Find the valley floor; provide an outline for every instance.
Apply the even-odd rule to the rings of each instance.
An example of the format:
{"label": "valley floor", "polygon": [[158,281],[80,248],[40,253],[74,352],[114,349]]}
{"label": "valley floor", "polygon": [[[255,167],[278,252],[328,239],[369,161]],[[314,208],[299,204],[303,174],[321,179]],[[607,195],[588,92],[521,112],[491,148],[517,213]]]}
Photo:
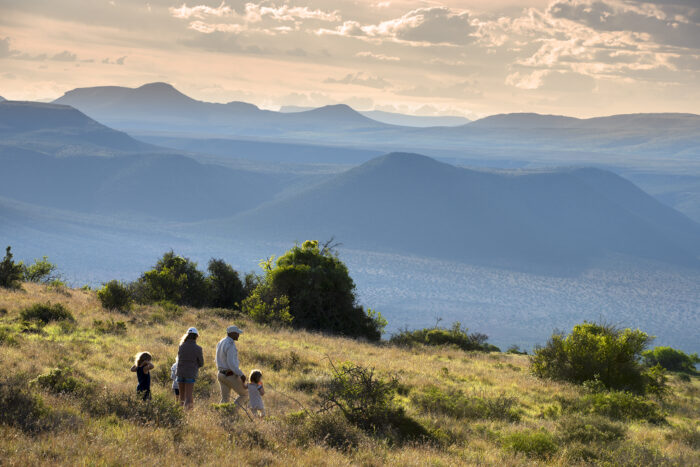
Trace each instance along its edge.
{"label": "valley floor", "polygon": [[[57,289],[26,283],[21,291],[0,290],[0,383],[11,383],[8,390],[22,391],[43,398],[45,416],[52,422],[37,434],[6,423],[0,426],[0,463],[4,465],[163,465],[184,464],[207,465],[563,465],[700,465],[700,377],[684,380],[676,374],[670,377],[672,393],[660,406],[666,421],[655,425],[646,421],[610,420],[599,423],[616,425],[620,435],[610,440],[572,440],[566,429],[583,415],[566,412],[566,408],[586,394],[581,387],[539,380],[530,374],[528,356],[493,353],[468,353],[452,348],[421,348],[413,350],[286,329],[267,328],[221,310],[136,306],[127,314],[104,311],[92,290]],[[375,368],[381,376],[396,375],[401,382],[398,403],[431,434],[432,441],[394,444],[366,433],[357,434],[342,423],[309,424],[299,412],[302,405],[313,412],[318,403],[318,388],[329,378],[332,363],[351,362]],[[195,408],[179,423],[150,423],[116,409],[110,414],[99,413],[96,406],[116,406],[135,390],[136,378],[129,370],[135,353],[146,350],[154,355],[153,400],[163,408],[162,416],[179,412],[165,401],[171,397],[169,376],[179,337],[191,325],[200,330],[205,362],[195,389]],[[245,329],[238,345],[242,369],[247,372],[256,367],[262,370],[267,391],[265,398],[269,418],[256,423],[216,407],[219,397],[214,360],[215,345],[232,321]],[[512,399],[514,417],[510,421],[478,414],[443,414],[415,402],[436,387],[446,393],[461,393],[471,401]],[[48,302],[64,304],[75,317],[75,323],[50,323],[41,329],[22,324],[18,313],[29,305]],[[93,386],[95,394],[74,391],[62,395],[28,382],[54,369],[69,367],[79,382]],[[345,449],[333,440],[348,438]]]}

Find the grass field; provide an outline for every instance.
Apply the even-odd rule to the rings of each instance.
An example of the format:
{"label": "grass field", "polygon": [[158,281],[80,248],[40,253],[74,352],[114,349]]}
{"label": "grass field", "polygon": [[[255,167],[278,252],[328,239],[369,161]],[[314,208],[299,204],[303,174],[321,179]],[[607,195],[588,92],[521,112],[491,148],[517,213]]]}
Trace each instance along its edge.
{"label": "grass field", "polygon": [[[598,413],[584,402],[588,393],[581,387],[537,379],[528,372],[528,356],[493,353],[468,353],[452,348],[407,349],[285,329],[267,328],[221,310],[136,305],[128,314],[103,310],[93,291],[23,284],[23,291],[0,290],[0,382],[5,385],[0,430],[0,464],[7,465],[157,465],[190,464],[285,465],[700,465],[700,378],[670,375],[671,394],[662,402],[649,399],[662,421]],[[403,442],[361,431],[345,422],[340,414],[304,415],[302,406],[313,413],[318,406],[318,392],[330,376],[331,363],[351,362],[375,368],[381,376],[397,375],[401,386],[396,402],[430,434],[424,439]],[[246,330],[238,344],[242,369],[247,372],[256,367],[262,369],[267,392],[264,398],[269,417],[257,423],[218,405],[219,396],[214,359],[215,345],[225,334],[226,325],[234,323]],[[171,400],[169,372],[181,334],[190,326],[198,327],[206,363],[195,388],[195,408],[183,415]],[[137,378],[129,370],[135,353],[146,350],[154,355],[153,408],[146,410],[133,397]],[[76,321],[51,322],[42,327],[21,322],[20,312],[28,306],[47,302],[64,304]],[[62,386],[29,382],[58,368],[69,368],[69,384]],[[22,412],[17,405],[30,400],[39,405],[33,412]],[[26,417],[42,418],[39,429],[28,423]],[[464,323],[477,330],[479,323]]]}

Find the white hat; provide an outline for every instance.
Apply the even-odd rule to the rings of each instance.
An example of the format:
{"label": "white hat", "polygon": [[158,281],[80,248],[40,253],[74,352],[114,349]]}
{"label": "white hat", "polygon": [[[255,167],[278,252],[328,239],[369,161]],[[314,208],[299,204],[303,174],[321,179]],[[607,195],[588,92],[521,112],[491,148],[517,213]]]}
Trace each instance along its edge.
{"label": "white hat", "polygon": [[193,334],[197,335],[199,334],[197,329],[195,327],[191,327],[187,330],[187,334]]}
{"label": "white hat", "polygon": [[243,330],[234,325],[232,325],[227,327],[227,334],[228,334],[232,333],[243,334]]}

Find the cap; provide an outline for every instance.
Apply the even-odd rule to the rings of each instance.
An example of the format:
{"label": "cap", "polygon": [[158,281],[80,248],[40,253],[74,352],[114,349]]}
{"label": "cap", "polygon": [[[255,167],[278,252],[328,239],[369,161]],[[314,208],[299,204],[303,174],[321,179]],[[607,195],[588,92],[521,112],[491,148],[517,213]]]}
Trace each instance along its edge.
{"label": "cap", "polygon": [[232,333],[243,334],[243,330],[234,325],[232,325],[227,327],[227,332],[228,334]]}
{"label": "cap", "polygon": [[199,334],[197,329],[195,327],[191,327],[187,330],[187,334],[193,334],[197,335]]}

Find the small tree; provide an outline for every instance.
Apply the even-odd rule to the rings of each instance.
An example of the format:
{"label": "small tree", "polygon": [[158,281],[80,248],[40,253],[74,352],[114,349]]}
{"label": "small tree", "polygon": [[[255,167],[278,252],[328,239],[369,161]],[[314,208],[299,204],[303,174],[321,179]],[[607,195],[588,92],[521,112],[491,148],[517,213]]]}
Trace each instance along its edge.
{"label": "small tree", "polygon": [[97,291],[97,296],[104,308],[112,310],[118,310],[125,311],[129,309],[132,300],[128,287],[116,280],[112,280],[105,284],[102,288]]}
{"label": "small tree", "polygon": [[264,324],[281,325],[289,325],[293,323],[293,318],[290,312],[289,300],[287,296],[277,296],[271,292],[270,287],[266,284],[260,284],[242,303],[241,310],[256,322]]}
{"label": "small tree", "polygon": [[679,350],[665,346],[660,346],[642,353],[645,364],[651,367],[658,365],[669,371],[692,373],[696,373],[696,365],[700,363],[700,358],[697,353],[691,354],[687,354]]}
{"label": "small tree", "polygon": [[613,326],[585,322],[575,326],[570,334],[554,333],[545,347],[537,347],[531,359],[532,372],[539,377],[567,381],[579,384],[597,379],[607,388],[629,390],[636,392],[645,392],[647,380],[640,362],[641,353],[653,338],[640,330],[620,329]]}
{"label": "small tree", "polygon": [[212,259],[208,262],[208,270],[210,274],[207,280],[210,292],[210,302],[211,306],[219,308],[227,308],[232,309],[241,303],[245,297],[244,288],[237,271],[221,259]]}
{"label": "small tree", "polygon": [[208,302],[208,288],[203,273],[197,269],[197,263],[178,255],[171,250],[163,255],[152,270],[145,272],[139,279],[146,289],[143,293],[149,301],[168,301],[178,304],[194,306],[202,306]]}
{"label": "small tree", "polygon": [[7,245],[6,254],[0,265],[0,287],[15,289],[20,288],[23,275],[23,269],[21,264],[16,264],[13,260],[13,256],[11,252],[11,247]]}
{"label": "small tree", "polygon": [[25,281],[40,283],[49,283],[58,279],[60,277],[55,273],[57,268],[55,264],[49,262],[47,256],[43,256],[43,259],[35,259],[33,264],[29,265],[23,265],[23,277]]}

